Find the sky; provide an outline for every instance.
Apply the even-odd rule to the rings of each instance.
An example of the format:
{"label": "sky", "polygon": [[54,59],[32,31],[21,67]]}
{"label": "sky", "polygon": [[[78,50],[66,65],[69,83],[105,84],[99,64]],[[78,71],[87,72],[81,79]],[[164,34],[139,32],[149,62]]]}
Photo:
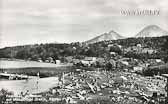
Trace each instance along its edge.
{"label": "sky", "polygon": [[[163,29],[168,31],[168,10],[167,6],[168,4],[168,0],[1,0],[0,7],[0,48],[11,46],[31,44],[40,43],[49,43],[54,42],[59,43],[82,42],[90,39],[94,37],[110,31],[112,30],[118,33],[123,36],[128,37],[134,36],[136,34],[146,26],[149,25],[157,25]],[[159,15],[124,15],[120,13],[124,10],[132,11],[136,10],[140,11],[145,10],[159,10]]]}

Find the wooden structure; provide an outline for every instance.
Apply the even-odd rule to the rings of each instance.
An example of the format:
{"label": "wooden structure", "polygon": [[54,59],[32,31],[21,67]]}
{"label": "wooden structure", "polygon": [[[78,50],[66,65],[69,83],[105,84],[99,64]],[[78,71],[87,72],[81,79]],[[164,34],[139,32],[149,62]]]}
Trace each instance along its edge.
{"label": "wooden structure", "polygon": [[166,100],[166,104],[168,104],[168,74],[162,74],[163,77],[167,78],[167,81],[165,89],[167,93]]}
{"label": "wooden structure", "polygon": [[22,75],[16,74],[4,73],[0,73],[0,77],[1,77],[11,80],[20,80],[24,79],[35,78],[34,76],[30,76],[21,74]]}

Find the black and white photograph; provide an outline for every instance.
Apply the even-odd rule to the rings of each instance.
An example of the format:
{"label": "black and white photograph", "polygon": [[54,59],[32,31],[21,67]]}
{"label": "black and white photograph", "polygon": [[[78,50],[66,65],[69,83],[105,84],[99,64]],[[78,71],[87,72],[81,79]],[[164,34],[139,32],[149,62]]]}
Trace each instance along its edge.
{"label": "black and white photograph", "polygon": [[0,0],[0,104],[168,104],[168,0]]}

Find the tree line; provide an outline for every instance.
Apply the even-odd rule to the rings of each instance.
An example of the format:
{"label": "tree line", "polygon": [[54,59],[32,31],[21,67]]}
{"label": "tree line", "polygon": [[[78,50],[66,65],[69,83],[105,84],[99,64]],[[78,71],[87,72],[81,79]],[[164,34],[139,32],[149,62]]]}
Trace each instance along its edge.
{"label": "tree line", "polygon": [[[115,52],[126,57],[139,58],[137,59],[154,58],[161,58],[165,60],[166,61],[168,61],[168,36],[163,36],[165,37],[157,37],[137,38],[130,38],[117,40],[103,41],[97,43],[91,44],[80,43],[78,42],[67,44],[66,43],[60,44],[56,44],[52,43],[48,44],[41,44],[27,45],[11,47],[7,47],[0,49],[0,58],[12,58],[23,59],[27,60],[28,59],[37,61],[39,58],[43,60],[44,62],[48,57],[52,57],[54,59],[61,59],[68,56],[72,56],[76,58],[79,58],[87,56],[97,57],[101,57],[106,58],[104,57],[109,57],[110,53],[111,52]],[[148,54],[140,54],[129,52],[125,54],[123,54],[123,50],[120,48],[116,46],[121,44],[122,48],[127,48],[132,46],[136,46],[136,44],[142,44],[144,47],[148,47],[153,49],[157,49],[159,51],[155,54],[150,55]],[[108,45],[110,44],[114,44],[114,46],[109,48]]]}

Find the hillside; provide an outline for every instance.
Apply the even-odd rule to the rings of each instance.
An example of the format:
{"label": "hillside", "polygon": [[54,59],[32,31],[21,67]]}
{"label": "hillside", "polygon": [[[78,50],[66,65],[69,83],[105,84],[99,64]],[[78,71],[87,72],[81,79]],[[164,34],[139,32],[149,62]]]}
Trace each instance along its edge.
{"label": "hillside", "polygon": [[101,41],[114,40],[122,39],[125,38],[114,31],[109,31],[111,32],[105,33],[103,34],[94,38],[87,41],[85,42],[88,44],[96,43]]}
{"label": "hillside", "polygon": [[[158,37],[134,38],[121,39],[115,40],[103,41],[96,43],[87,45],[79,43],[80,42],[68,44],[43,44],[37,45],[39,44],[32,45],[11,47],[7,47],[2,49],[0,49],[0,58],[12,58],[28,60],[33,60],[37,61],[38,59],[42,59],[43,61],[47,60],[47,58],[51,57],[56,60],[57,59],[64,61],[64,58],[68,56],[73,56],[79,58],[84,56],[99,57],[108,57],[109,52],[108,47],[109,44],[116,44],[120,45],[124,48],[135,46],[138,44],[142,44],[143,47],[154,49],[158,51],[159,52],[151,56],[146,56],[144,57],[158,58],[162,58],[166,60],[168,60],[168,55],[167,57],[168,49],[168,36],[164,36],[162,37]],[[130,57],[134,57],[135,58],[132,54]]]}
{"label": "hillside", "polygon": [[154,37],[167,36],[168,34],[168,32],[155,25],[150,25],[146,27],[135,36],[136,37]]}

